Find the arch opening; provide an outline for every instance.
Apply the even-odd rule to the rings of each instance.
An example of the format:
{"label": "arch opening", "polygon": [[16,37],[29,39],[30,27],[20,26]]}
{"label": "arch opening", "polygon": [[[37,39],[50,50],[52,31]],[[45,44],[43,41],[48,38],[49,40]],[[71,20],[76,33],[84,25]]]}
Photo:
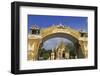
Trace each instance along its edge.
{"label": "arch opening", "polygon": [[[82,50],[79,43],[78,39],[77,39],[69,34],[63,33],[54,33],[49,35],[48,35],[43,38],[42,41],[42,42],[39,47],[38,56],[38,60],[44,60],[48,59],[52,60],[59,59],[73,59],[80,58],[84,58],[84,56],[82,52]],[[58,49],[56,47],[55,48],[49,49],[48,50],[50,51],[45,51],[47,50],[43,48],[44,44],[49,40],[53,39],[57,40],[58,37],[60,40],[60,41],[64,41],[62,40],[67,41],[67,43],[63,45],[66,47],[64,48],[66,50],[61,53],[61,51],[60,53],[61,49],[63,49],[62,47],[60,50],[60,51],[57,52]],[[54,41],[50,43],[53,43],[48,46],[50,46],[54,44]],[[45,56],[43,53],[44,50],[45,54]],[[54,49],[56,48],[56,50]],[[44,57],[42,56],[44,55]]]}

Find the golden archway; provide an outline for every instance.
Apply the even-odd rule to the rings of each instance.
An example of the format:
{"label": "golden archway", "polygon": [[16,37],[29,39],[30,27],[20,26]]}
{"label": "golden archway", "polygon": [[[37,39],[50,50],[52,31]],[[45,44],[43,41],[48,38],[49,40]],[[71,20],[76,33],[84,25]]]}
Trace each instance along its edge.
{"label": "golden archway", "polygon": [[52,37],[61,36],[69,39],[73,42],[74,42],[77,48],[81,47],[79,48],[81,48],[81,53],[79,50],[78,53],[79,53],[78,56],[82,58],[85,57],[83,58],[87,57],[87,37],[83,35],[85,34],[81,32],[73,29],[69,27],[66,27],[62,25],[54,26],[53,24],[53,26],[46,28],[44,28],[40,30],[40,34],[39,35],[29,34],[28,37],[28,60],[37,60],[38,56],[38,50],[42,42],[43,42]]}

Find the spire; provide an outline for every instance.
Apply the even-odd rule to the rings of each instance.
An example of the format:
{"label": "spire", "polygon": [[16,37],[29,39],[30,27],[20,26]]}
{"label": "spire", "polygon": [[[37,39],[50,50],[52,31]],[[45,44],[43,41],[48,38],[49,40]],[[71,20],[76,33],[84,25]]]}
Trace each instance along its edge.
{"label": "spire", "polygon": [[52,52],[54,52],[54,49],[52,47]]}
{"label": "spire", "polygon": [[65,48],[65,45],[63,40],[62,39],[58,45],[58,48]]}

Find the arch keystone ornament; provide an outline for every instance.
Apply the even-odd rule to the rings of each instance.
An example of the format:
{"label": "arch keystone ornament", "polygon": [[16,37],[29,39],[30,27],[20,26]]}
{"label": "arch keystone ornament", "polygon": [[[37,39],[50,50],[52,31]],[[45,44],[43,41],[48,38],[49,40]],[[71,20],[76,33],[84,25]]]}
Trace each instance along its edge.
{"label": "arch keystone ornament", "polygon": [[16,74],[36,73],[50,72],[69,71],[78,70],[97,69],[98,65],[97,58],[97,7],[95,6],[90,6],[70,5],[57,4],[41,3],[21,2],[16,2],[16,1],[11,3],[11,73]]}

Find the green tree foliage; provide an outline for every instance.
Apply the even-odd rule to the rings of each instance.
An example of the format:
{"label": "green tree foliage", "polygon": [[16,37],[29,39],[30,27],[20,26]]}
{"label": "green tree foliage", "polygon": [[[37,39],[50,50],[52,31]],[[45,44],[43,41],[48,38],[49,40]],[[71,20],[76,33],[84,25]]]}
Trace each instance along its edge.
{"label": "green tree foliage", "polygon": [[42,56],[44,60],[48,59],[50,56],[51,50],[47,50],[44,48],[40,48],[39,50],[39,54],[41,58]]}
{"label": "green tree foliage", "polygon": [[49,56],[50,56],[48,52],[44,52],[46,53],[43,53],[43,57],[45,60],[49,58]]}

